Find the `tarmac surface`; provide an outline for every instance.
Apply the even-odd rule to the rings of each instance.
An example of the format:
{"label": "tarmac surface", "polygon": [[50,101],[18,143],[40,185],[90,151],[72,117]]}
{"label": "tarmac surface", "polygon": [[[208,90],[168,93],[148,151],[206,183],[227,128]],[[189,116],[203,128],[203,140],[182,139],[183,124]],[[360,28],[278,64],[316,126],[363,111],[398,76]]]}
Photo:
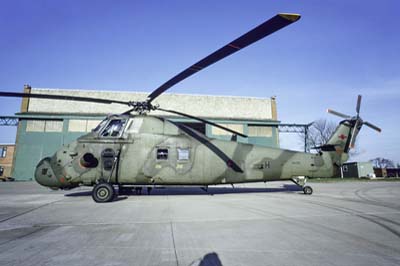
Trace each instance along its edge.
{"label": "tarmac surface", "polygon": [[154,189],[152,194],[120,196],[116,202],[99,204],[92,200],[89,188],[80,188],[69,191],[50,191],[32,182],[15,182],[11,183],[0,183],[0,265],[141,265],[204,266],[259,265],[400,265],[400,182],[363,182],[311,183],[314,189],[314,195],[304,195],[296,186],[286,183],[250,184],[234,188],[228,187],[211,187],[207,193],[199,188],[174,188]]}

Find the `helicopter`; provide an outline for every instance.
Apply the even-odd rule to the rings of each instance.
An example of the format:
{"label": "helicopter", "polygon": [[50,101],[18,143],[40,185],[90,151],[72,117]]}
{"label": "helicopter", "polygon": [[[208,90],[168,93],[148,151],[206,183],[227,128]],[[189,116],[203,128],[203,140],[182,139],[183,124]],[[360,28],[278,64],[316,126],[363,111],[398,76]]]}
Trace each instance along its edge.
{"label": "helicopter", "polygon": [[[196,186],[207,187],[211,185],[290,180],[303,189],[303,193],[310,196],[314,190],[306,184],[308,177],[331,177],[337,174],[343,162],[347,161],[349,153],[363,124],[379,132],[380,128],[360,118],[361,95],[358,96],[355,116],[350,116],[328,109],[329,113],[343,118],[327,143],[317,148],[319,153],[307,153],[276,148],[272,148],[237,142],[237,135],[246,138],[246,135],[208,120],[177,111],[163,108],[153,102],[157,97],[176,84],[222,59],[283,28],[299,20],[299,14],[279,13],[273,17],[184,70],[157,88],[143,101],[127,101],[63,95],[5,92],[0,92],[0,96],[5,97],[34,98],[127,105],[129,109],[125,113],[109,115],[95,128],[89,133],[62,147],[53,156],[44,158],[38,163],[35,172],[35,179],[40,185],[54,189],[71,189],[83,185],[93,187],[92,197],[95,202],[101,203],[113,201],[117,194],[133,188],[138,191],[145,187],[173,185]],[[232,134],[231,141],[212,139],[186,125],[157,116],[149,116],[148,113],[156,110],[171,113],[202,122],[219,128]]]}

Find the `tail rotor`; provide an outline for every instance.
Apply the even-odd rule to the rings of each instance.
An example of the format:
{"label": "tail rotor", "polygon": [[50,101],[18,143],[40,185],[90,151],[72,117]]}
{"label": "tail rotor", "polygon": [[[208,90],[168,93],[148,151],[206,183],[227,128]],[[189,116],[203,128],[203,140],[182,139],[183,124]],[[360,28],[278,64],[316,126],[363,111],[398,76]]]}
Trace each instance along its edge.
{"label": "tail rotor", "polygon": [[362,97],[361,95],[358,95],[356,109],[356,116],[351,117],[353,116],[348,115],[329,109],[328,108],[327,112],[340,117],[343,118],[351,123],[353,128],[351,135],[350,143],[350,147],[354,147],[356,136],[356,131],[361,129],[362,125],[365,125],[381,133],[381,129],[377,126],[369,122],[365,121],[362,120],[359,114],[360,112]]}

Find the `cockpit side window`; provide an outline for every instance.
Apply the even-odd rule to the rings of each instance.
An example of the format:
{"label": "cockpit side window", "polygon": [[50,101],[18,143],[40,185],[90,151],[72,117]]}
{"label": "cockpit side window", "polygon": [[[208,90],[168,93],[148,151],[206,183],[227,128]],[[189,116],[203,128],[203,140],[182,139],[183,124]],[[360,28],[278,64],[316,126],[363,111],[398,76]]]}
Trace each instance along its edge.
{"label": "cockpit side window", "polygon": [[100,135],[102,137],[120,137],[126,123],[126,119],[112,119],[114,120],[110,120],[109,122],[101,132]]}

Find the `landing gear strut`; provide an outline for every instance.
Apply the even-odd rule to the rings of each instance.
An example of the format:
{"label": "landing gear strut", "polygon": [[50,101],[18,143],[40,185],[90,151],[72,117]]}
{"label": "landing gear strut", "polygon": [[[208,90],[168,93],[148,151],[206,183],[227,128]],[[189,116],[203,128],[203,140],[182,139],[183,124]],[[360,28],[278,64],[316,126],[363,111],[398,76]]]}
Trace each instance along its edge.
{"label": "landing gear strut", "polygon": [[[112,151],[112,156],[110,157],[114,156],[110,173],[109,174],[108,179],[101,178],[94,187],[92,191],[92,197],[95,202],[102,203],[109,202],[113,201],[116,194],[115,190],[113,186],[110,182],[112,177],[113,172],[118,162],[120,150],[116,156],[111,148],[110,150]],[[105,157],[106,152],[111,154],[108,149],[106,149],[102,152],[102,156]],[[120,189],[123,190],[123,186],[120,186]]]}
{"label": "landing gear strut", "polygon": [[115,195],[115,191],[114,187],[110,184],[105,182],[101,182],[97,184],[96,184],[93,189],[92,192],[92,197],[94,201],[99,203],[110,202],[114,199]]}
{"label": "landing gear strut", "polygon": [[313,192],[313,190],[311,186],[306,185],[307,179],[307,177],[301,176],[297,177],[295,177],[291,179],[295,184],[302,188],[304,194],[307,195],[311,195]]}

